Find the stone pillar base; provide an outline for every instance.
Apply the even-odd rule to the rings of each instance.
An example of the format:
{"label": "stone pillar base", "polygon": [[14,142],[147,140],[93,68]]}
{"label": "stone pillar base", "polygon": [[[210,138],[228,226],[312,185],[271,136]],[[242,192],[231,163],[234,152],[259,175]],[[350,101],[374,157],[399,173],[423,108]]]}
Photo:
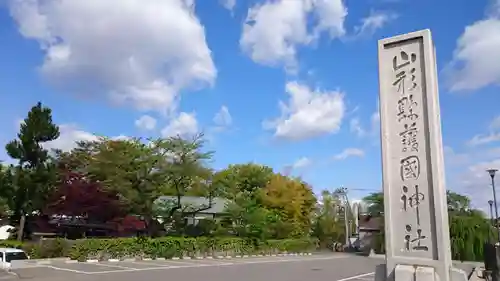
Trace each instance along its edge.
{"label": "stone pillar base", "polygon": [[[419,266],[405,265],[397,265],[394,271],[388,277],[386,273],[386,268],[385,264],[381,264],[376,267],[375,276],[375,281],[447,281],[445,280],[440,280],[438,275],[435,272],[434,268],[430,267]],[[450,281],[468,281],[467,275],[462,269],[452,268],[450,273],[451,279]]]}

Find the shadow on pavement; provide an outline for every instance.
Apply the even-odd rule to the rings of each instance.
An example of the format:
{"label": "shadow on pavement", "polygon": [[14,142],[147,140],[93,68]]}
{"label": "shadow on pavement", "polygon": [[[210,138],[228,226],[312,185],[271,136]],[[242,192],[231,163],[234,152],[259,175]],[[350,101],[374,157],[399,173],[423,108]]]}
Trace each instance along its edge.
{"label": "shadow on pavement", "polygon": [[0,270],[0,280],[14,280],[19,279],[17,275],[14,273],[3,270]]}

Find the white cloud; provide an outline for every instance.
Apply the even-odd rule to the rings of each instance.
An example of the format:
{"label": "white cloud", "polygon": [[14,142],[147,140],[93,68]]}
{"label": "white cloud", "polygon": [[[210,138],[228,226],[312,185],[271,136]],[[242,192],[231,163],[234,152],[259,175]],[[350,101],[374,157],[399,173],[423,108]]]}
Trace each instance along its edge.
{"label": "white cloud", "polygon": [[487,17],[500,17],[500,0],[490,0],[490,5],[487,7],[486,12]]}
{"label": "white cloud", "polygon": [[283,167],[282,175],[287,175],[287,176],[293,173],[298,172],[305,172],[313,163],[313,162],[310,158],[306,157],[302,157],[298,159],[292,164],[287,165]]}
{"label": "white cloud", "polygon": [[212,143],[216,142],[216,135],[220,133],[225,132],[233,131],[235,128],[232,126],[233,122],[232,117],[227,106],[222,105],[218,112],[214,115],[213,120],[213,125],[208,127],[204,131],[204,135],[205,139]]}
{"label": "white cloud", "polygon": [[194,135],[198,133],[198,124],[195,113],[191,113],[181,112],[176,118],[172,119],[168,125],[161,131],[162,136],[167,137],[177,136],[184,137],[189,137]]}
{"label": "white cloud", "polygon": [[215,115],[213,119],[214,122],[217,127],[220,127],[225,128],[231,126],[232,122],[232,118],[228,109],[227,106],[223,105],[220,109]]}
{"label": "white cloud", "polygon": [[345,18],[347,15],[347,9],[345,6],[344,1],[340,0],[312,0],[314,11],[318,19],[318,23],[314,30],[315,38],[318,38],[321,31],[327,31],[331,39],[343,36],[345,33],[344,24]]}
{"label": "white cloud", "polygon": [[500,65],[497,58],[500,57],[500,25],[500,1],[494,1],[490,7],[488,14],[485,18],[474,23],[466,27],[464,32],[459,38],[454,52],[452,61],[445,70],[449,80],[452,91],[467,90],[475,90],[490,85],[500,85]]}
{"label": "white cloud", "polygon": [[444,146],[443,149],[445,162],[447,167],[451,167],[463,165],[469,163],[470,159],[469,155],[466,153],[457,153],[452,147],[448,146]]}
{"label": "white cloud", "polygon": [[492,15],[499,16],[500,16],[500,0],[496,0],[496,2],[495,0],[492,6],[492,10],[491,8],[492,12]]}
{"label": "white cloud", "polygon": [[[447,189],[452,190],[461,194],[468,196],[471,200],[473,207],[481,209],[487,213],[489,212],[487,201],[492,199],[492,195],[491,180],[486,170],[492,168],[500,169],[500,146],[493,147],[479,146],[466,146],[464,151],[457,151],[449,146],[444,146],[444,158],[446,166],[446,185]],[[495,128],[496,122],[496,118],[489,126]],[[496,177],[497,182],[500,183],[500,172]],[[499,185],[497,183],[497,190]]]}
{"label": "white cloud", "polygon": [[398,16],[396,13],[388,11],[377,11],[371,10],[370,15],[362,19],[361,20],[361,25],[355,27],[355,31],[353,37],[354,38],[360,37],[369,36],[373,35],[376,31],[382,28],[387,24],[392,21],[398,18]]}
{"label": "white cloud", "polygon": [[[492,199],[491,180],[486,170],[492,168],[500,169],[500,147],[490,148],[478,147],[474,147],[462,152],[456,152],[451,147],[445,146],[444,148],[446,168],[447,189],[455,191],[468,196],[471,200],[474,207],[481,209],[489,213],[487,201]],[[500,177],[500,173],[496,176],[497,182]]]}
{"label": "white cloud", "polygon": [[378,129],[380,128],[376,128],[374,127],[380,127],[380,114],[378,110],[372,114],[370,119],[371,121],[372,128]]}
{"label": "white cloud", "polygon": [[135,126],[139,128],[139,129],[148,130],[154,130],[156,126],[157,122],[158,121],[154,118],[148,115],[144,115],[135,121]]}
{"label": "white cloud", "polygon": [[359,118],[354,118],[350,120],[350,131],[357,135],[357,136],[362,137],[366,135],[366,131],[362,126],[360,121]]}
{"label": "white cloud", "polygon": [[313,161],[306,157],[301,157],[303,158],[298,159],[292,166],[293,169],[300,169],[305,168],[311,165]]}
{"label": "white cloud", "polygon": [[230,11],[233,11],[235,6],[236,6],[236,0],[220,0],[223,7]]}
{"label": "white cloud", "polygon": [[264,129],[273,129],[275,137],[283,138],[293,140],[302,140],[328,134],[336,134],[339,130],[345,113],[344,94],[337,91],[323,91],[319,89],[313,90],[306,86],[295,82],[290,82],[286,84],[286,92],[290,97],[288,104],[284,102],[280,101],[281,116],[275,120],[262,122]]}
{"label": "white cloud", "polygon": [[151,0],[147,1],[133,0],[11,0],[9,5],[11,14],[19,26],[19,31],[24,37],[38,41],[46,57],[40,69],[44,77],[61,89],[83,95],[105,96],[113,102],[126,103],[140,110],[152,110],[168,113],[176,107],[179,98],[178,94],[180,90],[193,89],[213,84],[217,73],[206,42],[204,28],[196,16],[192,0]]}
{"label": "white cloud", "polygon": [[[95,134],[86,131],[82,129],[78,126],[74,124],[63,124],[59,126],[60,134],[59,138],[53,141],[47,142],[42,145],[46,149],[60,149],[64,151],[69,151],[74,148],[75,148],[78,141],[93,141],[98,140],[99,137]],[[121,135],[109,137],[113,140],[126,140],[131,138],[129,136]]]}
{"label": "white cloud", "polygon": [[497,117],[493,119],[488,127],[489,128],[489,132],[485,134],[481,134],[475,135],[472,139],[468,141],[468,145],[473,146],[483,145],[486,144],[494,142],[500,141],[500,116],[497,116]]}
{"label": "white cloud", "polygon": [[348,148],[346,149],[345,149],[340,153],[334,156],[334,159],[337,160],[343,160],[348,158],[349,157],[363,157],[365,154],[363,150],[356,148]]}
{"label": "white cloud", "polygon": [[371,115],[370,120],[370,125],[368,128],[364,128],[361,123],[359,118],[354,118],[350,120],[350,131],[359,137],[363,137],[372,136],[372,137],[377,136],[380,128],[380,115],[378,111],[376,111]]}
{"label": "white cloud", "polygon": [[472,146],[476,146],[486,144],[493,142],[500,141],[500,133],[493,133],[493,132],[489,134],[483,134],[475,135],[472,139],[468,141],[468,144]]}
{"label": "white cloud", "polygon": [[[489,212],[487,201],[492,199],[491,180],[486,170],[492,168],[500,169],[500,146],[492,147],[478,145],[485,144],[495,140],[495,134],[500,135],[500,131],[499,124],[500,118],[496,117],[490,123],[488,127],[490,133],[475,136],[469,141],[465,151],[455,151],[451,146],[444,146],[444,153],[446,168],[446,173],[447,189],[455,191],[468,196],[471,200],[474,207],[479,208],[487,213]],[[499,173],[496,180],[500,179]]]}
{"label": "white cloud", "polygon": [[[324,31],[328,31],[332,39],[344,35],[345,31],[343,26],[347,11],[342,0],[297,0],[293,1],[283,0],[275,1],[269,0],[262,4],[257,4],[249,9],[247,18],[243,26],[243,31],[240,41],[240,45],[243,51],[249,55],[255,62],[270,66],[283,65],[288,69],[292,71],[296,70],[296,58],[297,48],[302,45],[307,45],[319,37],[320,33]],[[308,29],[308,16],[314,12],[317,18],[317,24],[314,28],[314,35]]]}
{"label": "white cloud", "polygon": [[77,126],[73,124],[63,124],[59,126],[60,134],[59,138],[53,141],[47,142],[43,144],[44,148],[49,149],[60,149],[64,151],[68,151],[75,147],[77,141],[93,141],[98,139],[97,136],[89,132],[82,130]]}
{"label": "white cloud", "polygon": [[[497,158],[492,160],[477,162],[464,168],[464,169],[455,175],[456,178],[452,178],[450,188],[456,191],[466,195],[471,199],[474,207],[479,208],[486,212],[490,212],[487,210],[488,205],[487,201],[493,199],[491,184],[491,179],[486,170],[493,168],[500,169],[500,159]],[[497,172],[496,179],[497,184],[500,175]],[[498,192],[497,195],[500,195]]]}
{"label": "white cloud", "polygon": [[492,131],[499,131],[500,129],[500,116],[495,117],[490,123],[489,128]]}
{"label": "white cloud", "polygon": [[117,135],[119,136],[111,137],[112,140],[119,141],[124,141],[132,139],[131,137],[124,135]]}
{"label": "white cloud", "polygon": [[260,5],[258,4],[250,9],[244,26],[240,44],[243,50],[256,62],[266,65],[274,65],[282,63],[289,67],[295,67],[295,63],[296,45],[303,44],[307,44],[310,40],[307,30],[307,12],[311,9],[311,5],[307,4],[306,1],[270,1]]}

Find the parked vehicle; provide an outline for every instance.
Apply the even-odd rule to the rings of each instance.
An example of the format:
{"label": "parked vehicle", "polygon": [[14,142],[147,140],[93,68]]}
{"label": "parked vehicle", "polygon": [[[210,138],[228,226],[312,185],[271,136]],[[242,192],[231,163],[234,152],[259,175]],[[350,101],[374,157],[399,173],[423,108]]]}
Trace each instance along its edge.
{"label": "parked vehicle", "polygon": [[29,257],[23,250],[14,248],[0,248],[0,268],[7,269],[11,267],[11,262],[14,260],[24,260],[29,259]]}

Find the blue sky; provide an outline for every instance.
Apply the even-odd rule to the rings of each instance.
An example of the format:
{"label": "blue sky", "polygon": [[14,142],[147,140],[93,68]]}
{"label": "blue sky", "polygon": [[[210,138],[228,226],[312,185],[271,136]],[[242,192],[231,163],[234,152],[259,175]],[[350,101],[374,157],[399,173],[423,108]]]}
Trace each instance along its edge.
{"label": "blue sky", "polygon": [[[484,168],[500,166],[500,113],[498,109],[500,77],[500,2],[477,0],[410,1],[406,0],[308,0],[260,1],[226,0],[222,1],[164,0],[10,0],[0,2],[0,91],[1,119],[0,142],[4,143],[15,137],[19,122],[33,104],[40,101],[53,109],[55,121],[61,126],[61,138],[48,146],[70,149],[76,140],[93,138],[95,134],[113,137],[188,135],[204,131],[208,140],[207,148],[215,150],[214,168],[222,168],[231,163],[258,162],[302,177],[317,190],[342,186],[349,188],[351,198],[360,198],[370,191],[380,190],[381,182],[378,106],[377,39],[426,28],[431,29],[437,50],[448,188],[471,195],[476,206],[484,208],[491,192]],[[8,160],[2,151],[1,158]]]}

